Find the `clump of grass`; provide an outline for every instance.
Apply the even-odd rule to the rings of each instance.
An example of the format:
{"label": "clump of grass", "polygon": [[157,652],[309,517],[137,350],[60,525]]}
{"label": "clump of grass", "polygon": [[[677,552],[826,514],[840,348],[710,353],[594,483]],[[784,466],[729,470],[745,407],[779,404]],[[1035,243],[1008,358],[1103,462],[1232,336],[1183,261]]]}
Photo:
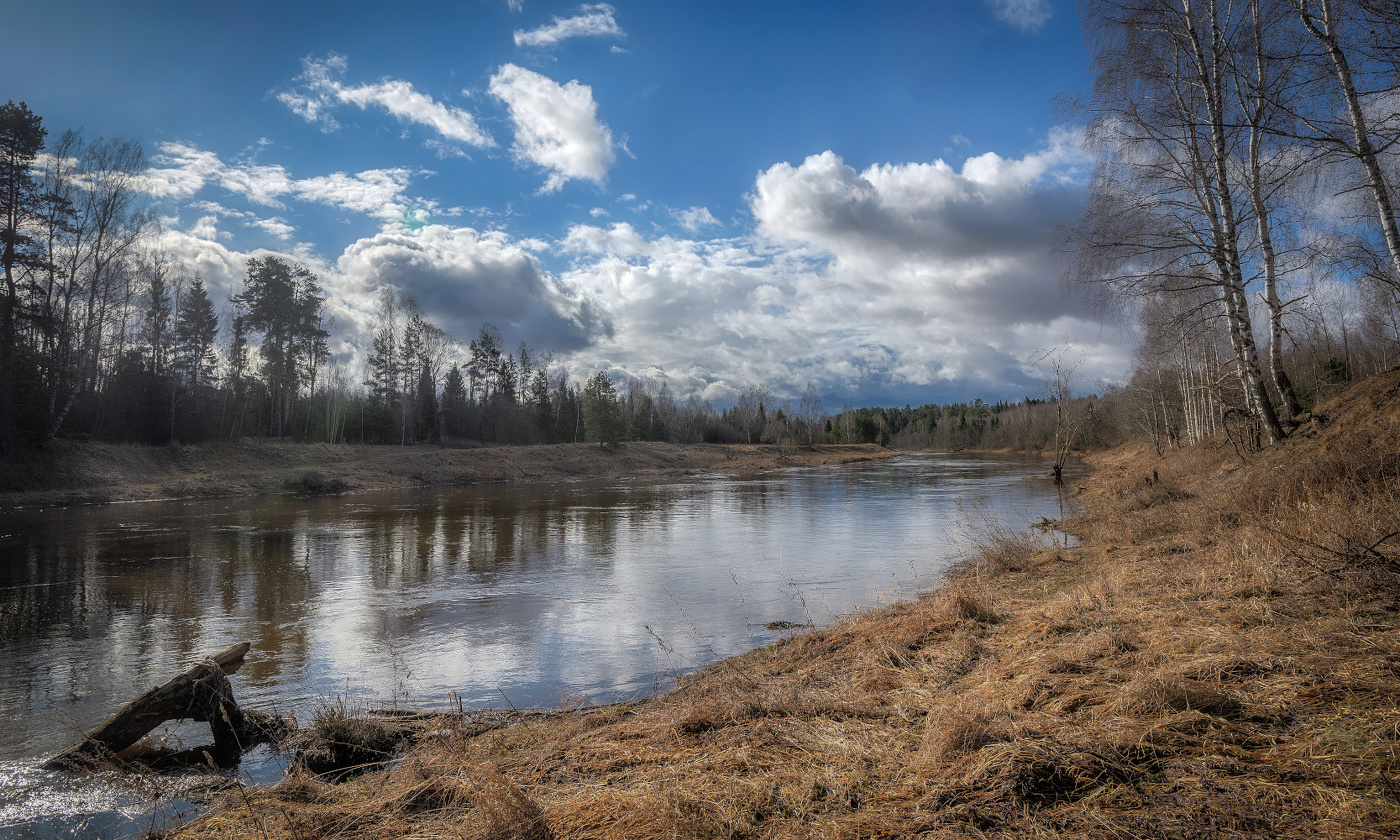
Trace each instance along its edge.
{"label": "clump of grass", "polygon": [[311,724],[283,741],[283,748],[292,755],[296,766],[312,773],[336,780],[384,766],[410,738],[412,729],[399,720],[383,717],[353,706],[341,698],[321,704],[315,711]]}
{"label": "clump of grass", "polygon": [[930,767],[939,768],[978,750],[988,744],[1005,738],[1007,734],[1002,721],[992,711],[982,704],[945,701],[929,711],[922,740],[916,757],[918,762]]}
{"label": "clump of grass", "polygon": [[1173,712],[1196,711],[1219,716],[1236,715],[1243,707],[1236,697],[1210,684],[1178,674],[1158,673],[1138,677],[1123,687],[1118,703],[1119,709],[1124,712],[1148,715],[1159,715]]}
{"label": "clump of grass", "polygon": [[290,492],[302,495],[332,495],[342,493],[349,489],[348,485],[340,478],[328,477],[315,470],[308,470],[300,475],[283,482],[283,488]]}
{"label": "clump of grass", "polygon": [[1055,554],[1046,555],[1047,549],[1058,551],[1051,538],[1030,528],[1013,527],[995,515],[983,505],[976,503],[959,507],[961,517],[958,526],[964,546],[964,563],[975,569],[979,576],[994,577],[1010,572],[1019,572],[1059,555]]}
{"label": "clump of grass", "polygon": [[1191,494],[1171,481],[1158,478],[1155,474],[1144,477],[1142,484],[1126,496],[1125,507],[1130,510],[1146,510],[1157,506],[1193,498]]}
{"label": "clump of grass", "polygon": [[933,594],[931,605],[932,616],[942,623],[955,624],[966,621],[990,624],[998,621],[999,617],[991,605],[984,597],[980,597],[968,587],[950,585]]}
{"label": "clump of grass", "polygon": [[474,831],[466,835],[505,840],[543,840],[550,836],[541,808],[492,764],[448,763],[419,760],[406,761],[388,774],[379,803],[382,810],[407,814],[451,814]]}

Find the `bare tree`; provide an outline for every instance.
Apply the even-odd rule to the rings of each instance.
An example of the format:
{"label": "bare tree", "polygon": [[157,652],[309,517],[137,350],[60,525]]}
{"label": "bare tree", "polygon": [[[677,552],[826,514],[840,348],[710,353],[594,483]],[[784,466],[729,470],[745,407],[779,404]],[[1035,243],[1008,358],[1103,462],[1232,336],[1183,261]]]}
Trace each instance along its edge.
{"label": "bare tree", "polygon": [[1071,409],[1074,398],[1072,387],[1076,372],[1083,359],[1082,353],[1075,354],[1071,346],[1060,346],[1041,352],[1030,359],[1031,364],[1048,366],[1050,374],[1045,385],[1047,399],[1055,408],[1055,439],[1052,475],[1057,484],[1062,482],[1063,469],[1084,425],[1093,417],[1093,403],[1086,405],[1083,411],[1076,414]]}
{"label": "bare tree", "polygon": [[1235,371],[1249,413],[1258,419],[1272,442],[1284,435],[1264,384],[1253,333],[1241,247],[1243,214],[1233,165],[1241,138],[1240,118],[1228,93],[1240,33],[1239,18],[1221,0],[1086,0],[1081,4],[1095,67],[1090,136],[1100,154],[1088,208],[1075,233],[1074,249],[1079,279],[1092,281],[1120,295],[1146,295],[1172,289],[1213,288],[1230,337]]}
{"label": "bare tree", "polygon": [[1267,53],[1283,18],[1276,10],[1277,4],[1265,5],[1264,0],[1249,0],[1242,47],[1235,58],[1234,89],[1247,138],[1246,159],[1242,170],[1255,220],[1258,238],[1257,244],[1264,282],[1263,298],[1268,319],[1268,364],[1270,376],[1288,418],[1300,415],[1302,409],[1282,360],[1285,304],[1279,296],[1279,273],[1273,223],[1275,201],[1298,162],[1298,155],[1274,143],[1282,112],[1276,104],[1294,80],[1294,62],[1285,57]]}
{"label": "bare tree", "polygon": [[806,434],[809,447],[815,445],[818,428],[824,413],[823,401],[817,391],[814,383],[809,382],[799,404],[798,416],[802,423]]}
{"label": "bare tree", "polygon": [[[1304,96],[1288,90],[1274,101],[1295,120],[1292,136],[1356,162],[1364,170],[1393,273],[1384,280],[1400,287],[1400,231],[1393,202],[1393,189],[1384,172],[1380,157],[1400,140],[1400,110],[1393,107],[1400,63],[1394,39],[1399,14],[1392,3],[1369,0],[1286,0],[1298,25],[1318,51],[1310,57],[1314,71],[1309,88],[1300,88]],[[1345,117],[1338,116],[1338,105]]]}

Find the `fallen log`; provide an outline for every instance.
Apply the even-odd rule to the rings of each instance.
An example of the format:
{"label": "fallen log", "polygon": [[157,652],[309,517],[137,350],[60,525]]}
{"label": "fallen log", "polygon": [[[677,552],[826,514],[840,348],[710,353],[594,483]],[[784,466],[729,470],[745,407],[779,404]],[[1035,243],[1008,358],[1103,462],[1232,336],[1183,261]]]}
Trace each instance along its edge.
{"label": "fallen log", "polygon": [[235,766],[243,752],[255,744],[267,741],[287,724],[279,717],[265,713],[241,710],[235,700],[227,677],[238,670],[251,647],[247,642],[226,647],[164,683],[142,694],[81,740],[45,762],[46,769],[88,768],[109,762],[168,720],[208,721],[214,738],[213,748],[204,750],[216,765]]}

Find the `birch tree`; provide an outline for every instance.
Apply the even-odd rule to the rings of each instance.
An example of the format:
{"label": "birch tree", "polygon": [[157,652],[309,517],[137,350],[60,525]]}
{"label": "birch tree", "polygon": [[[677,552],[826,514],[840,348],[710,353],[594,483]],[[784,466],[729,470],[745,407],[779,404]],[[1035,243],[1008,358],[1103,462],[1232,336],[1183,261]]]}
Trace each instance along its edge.
{"label": "birch tree", "polygon": [[1244,46],[1236,56],[1234,88],[1247,137],[1246,160],[1242,170],[1257,229],[1257,244],[1264,285],[1263,296],[1268,322],[1267,358],[1270,378],[1279,395],[1282,406],[1290,418],[1303,413],[1292,383],[1283,365],[1282,349],[1285,305],[1279,294],[1279,262],[1275,247],[1274,214],[1275,200],[1299,156],[1274,143],[1283,112],[1276,104],[1294,80],[1294,61],[1268,53],[1282,24],[1282,15],[1262,0],[1248,0]]}
{"label": "birch tree", "polygon": [[1394,287],[1400,287],[1400,231],[1394,205],[1394,185],[1388,179],[1380,157],[1400,140],[1400,110],[1394,107],[1400,63],[1393,37],[1400,17],[1392,3],[1361,0],[1285,0],[1301,32],[1316,48],[1308,57],[1314,71],[1311,87],[1288,92],[1275,100],[1294,120],[1293,136],[1356,163],[1364,172],[1392,273],[1378,278]]}
{"label": "birch tree", "polygon": [[1284,436],[1264,383],[1251,320],[1241,248],[1241,230],[1245,217],[1232,167],[1240,140],[1239,117],[1227,95],[1240,28],[1228,5],[1214,0],[1087,0],[1082,5],[1095,71],[1089,138],[1101,153],[1086,214],[1076,234],[1082,278],[1104,284],[1118,294],[1151,294],[1170,287],[1212,287],[1230,338],[1234,367],[1248,412],[1259,422],[1272,443]]}
{"label": "birch tree", "polygon": [[815,445],[818,428],[824,412],[824,406],[814,383],[809,382],[799,403],[798,416],[804,427],[809,447]]}

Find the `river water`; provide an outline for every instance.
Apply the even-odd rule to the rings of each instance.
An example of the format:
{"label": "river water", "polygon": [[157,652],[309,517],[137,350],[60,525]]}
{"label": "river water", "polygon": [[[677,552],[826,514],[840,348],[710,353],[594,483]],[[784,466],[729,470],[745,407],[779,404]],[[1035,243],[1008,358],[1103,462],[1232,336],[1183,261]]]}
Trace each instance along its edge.
{"label": "river water", "polygon": [[[33,769],[38,760],[63,748],[138,694],[229,643],[251,641],[253,650],[232,682],[241,705],[292,712],[306,721],[319,703],[526,707],[577,699],[606,702],[664,689],[678,673],[771,642],[785,631],[767,628],[774,622],[821,626],[854,607],[879,605],[932,587],[956,558],[969,507],[1017,525],[1061,514],[1045,462],[1008,456],[921,454],[836,467],[788,469],[745,478],[712,476],[630,485],[488,486],[371,492],[338,497],[182,501],[14,511],[0,514],[0,838],[134,835],[185,804],[169,795],[183,780],[143,787],[103,776],[76,781]],[[282,772],[277,759],[265,752],[251,756],[236,773],[266,782]],[[208,739],[186,725],[174,738]]]}

